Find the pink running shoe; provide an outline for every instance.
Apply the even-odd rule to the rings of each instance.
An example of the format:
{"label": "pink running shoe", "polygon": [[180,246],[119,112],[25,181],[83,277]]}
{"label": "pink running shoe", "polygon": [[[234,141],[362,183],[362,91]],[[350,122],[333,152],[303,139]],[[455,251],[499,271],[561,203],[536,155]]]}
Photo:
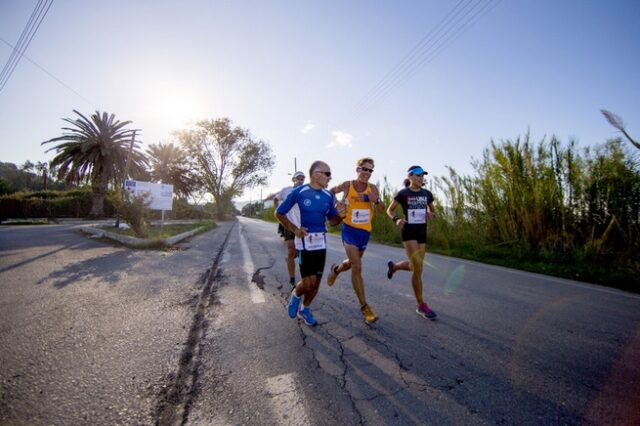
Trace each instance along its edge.
{"label": "pink running shoe", "polygon": [[436,318],[437,314],[429,308],[429,306],[425,303],[421,304],[423,305],[418,305],[416,311],[417,314],[427,319],[431,319],[432,320]]}

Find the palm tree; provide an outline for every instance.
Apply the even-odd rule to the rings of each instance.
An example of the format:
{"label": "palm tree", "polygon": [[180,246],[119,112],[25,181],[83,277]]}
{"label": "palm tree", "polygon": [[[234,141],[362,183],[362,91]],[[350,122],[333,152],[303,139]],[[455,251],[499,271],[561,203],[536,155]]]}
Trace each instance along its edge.
{"label": "palm tree", "polygon": [[152,180],[173,185],[173,190],[177,197],[181,198],[185,198],[191,195],[195,191],[196,181],[190,167],[186,152],[181,148],[171,143],[166,144],[162,143],[150,145],[146,152],[149,159],[150,176]]}
{"label": "palm tree", "polygon": [[[63,142],[45,151],[55,150],[56,155],[50,162],[51,167],[58,167],[58,179],[63,179],[68,182],[79,183],[83,181],[90,183],[93,193],[92,205],[90,215],[95,217],[103,215],[104,200],[110,183],[115,187],[122,181],[130,145],[134,130],[124,128],[132,121],[117,121],[114,114],[102,113],[97,111],[88,118],[76,110],[72,110],[81,118],[75,120],[67,118],[62,119],[75,127],[61,129],[67,132],[60,136],[41,143]],[[146,158],[137,148],[137,144],[134,140],[134,147],[131,153],[129,170],[143,168],[146,163]]]}

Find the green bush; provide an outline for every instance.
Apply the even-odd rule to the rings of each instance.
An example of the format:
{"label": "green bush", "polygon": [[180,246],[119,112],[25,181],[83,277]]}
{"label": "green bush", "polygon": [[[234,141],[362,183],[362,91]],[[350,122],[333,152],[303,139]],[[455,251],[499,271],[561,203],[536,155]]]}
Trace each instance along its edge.
{"label": "green bush", "polygon": [[[188,220],[193,219],[202,220],[213,219],[214,213],[213,207],[210,203],[202,205],[191,204],[186,200],[182,199],[174,199],[172,205],[172,210],[168,210],[164,212],[164,220]],[[158,210],[149,210],[148,215],[148,220],[160,220],[162,217],[162,211]]]}
{"label": "green bush", "polygon": [[143,193],[142,195],[130,195],[129,192],[125,192],[124,197],[125,198],[120,208],[121,217],[128,223],[137,238],[146,238],[148,234],[148,216],[150,211],[148,207],[150,203],[149,197],[147,193]]}
{"label": "green bush", "polygon": [[[43,217],[52,218],[82,218],[87,216],[91,207],[92,193],[90,188],[81,188],[68,191],[52,191],[18,192],[0,197],[0,218],[16,218],[14,219]],[[105,200],[105,216],[113,216],[115,211],[115,200],[114,196],[111,192]]]}

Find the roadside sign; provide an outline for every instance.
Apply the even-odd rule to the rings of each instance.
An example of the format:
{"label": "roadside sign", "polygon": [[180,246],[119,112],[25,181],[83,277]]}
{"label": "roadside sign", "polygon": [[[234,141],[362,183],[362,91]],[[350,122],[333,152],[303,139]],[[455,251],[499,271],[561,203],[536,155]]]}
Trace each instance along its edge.
{"label": "roadside sign", "polygon": [[132,193],[134,195],[140,195],[143,193],[148,193],[151,201],[149,208],[154,210],[171,211],[172,209],[173,189],[173,185],[155,183],[131,180],[125,180],[125,189]]}

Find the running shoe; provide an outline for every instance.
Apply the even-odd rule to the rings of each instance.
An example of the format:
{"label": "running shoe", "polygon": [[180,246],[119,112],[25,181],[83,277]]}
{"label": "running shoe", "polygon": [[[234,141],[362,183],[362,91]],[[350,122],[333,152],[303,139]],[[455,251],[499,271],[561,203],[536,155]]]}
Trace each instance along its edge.
{"label": "running shoe", "polygon": [[423,305],[418,305],[416,311],[417,314],[427,319],[431,319],[432,320],[436,318],[437,314],[429,308],[429,306],[425,303],[421,304]]}
{"label": "running shoe", "polygon": [[316,319],[313,316],[311,312],[310,308],[306,307],[300,310],[299,310],[297,314],[298,318],[303,320],[306,325],[311,326],[315,326],[317,323]]}
{"label": "running shoe", "polygon": [[370,324],[374,323],[377,319],[377,317],[371,308],[368,304],[365,304],[365,305],[361,307],[361,311],[364,317],[365,323]]}
{"label": "running shoe", "polygon": [[330,288],[334,284],[336,280],[338,275],[336,271],[336,269],[338,265],[336,264],[332,264],[330,269],[330,273],[327,278],[327,283]]}
{"label": "running shoe", "polygon": [[394,266],[395,266],[393,261],[389,261],[387,264],[388,268],[387,275],[388,279],[392,279],[393,276],[395,271],[394,270]]}
{"label": "running shoe", "polygon": [[301,299],[302,298],[295,295],[295,291],[296,290],[292,291],[290,299],[288,305],[288,314],[291,318],[295,318],[300,304]]}

